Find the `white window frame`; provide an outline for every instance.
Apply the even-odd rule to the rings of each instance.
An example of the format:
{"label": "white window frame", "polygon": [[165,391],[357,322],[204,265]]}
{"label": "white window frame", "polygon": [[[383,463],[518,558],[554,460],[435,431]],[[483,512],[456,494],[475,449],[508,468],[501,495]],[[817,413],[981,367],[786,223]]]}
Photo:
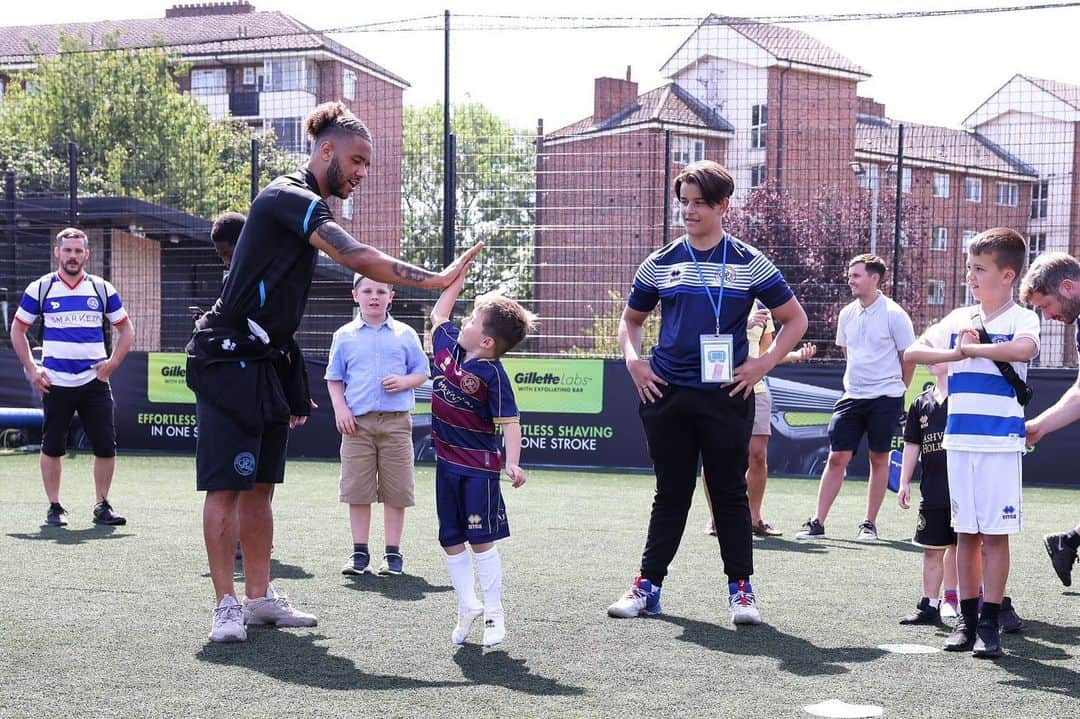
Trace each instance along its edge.
{"label": "white window frame", "polygon": [[901,175],[901,189],[904,194],[910,194],[912,190],[912,170],[908,167],[903,167]]}
{"label": "white window frame", "polygon": [[1018,183],[1001,182],[997,182],[997,205],[1001,206],[1016,207],[1019,203],[1019,187]]}
{"label": "white window frame", "polygon": [[690,136],[676,136],[674,144],[672,160],[675,163],[686,165],[705,159],[705,143],[703,139],[688,137]]}
{"label": "white window frame", "polygon": [[257,72],[255,67],[244,67],[242,71],[242,85],[246,87],[256,86],[257,81]]}
{"label": "white window frame", "polygon": [[752,149],[764,149],[766,146],[766,137],[768,113],[767,104],[756,104],[751,107],[750,136],[750,145]]}
{"label": "white window frame", "polygon": [[227,86],[226,68],[198,68],[191,71],[191,94],[196,95],[225,94]]}
{"label": "white window frame", "polygon": [[347,68],[343,70],[342,81],[342,95],[344,99],[351,101],[355,101],[358,81],[358,77],[356,72]]}
{"label": "white window frame", "polygon": [[933,227],[929,246],[929,250],[934,251],[946,251],[948,243],[948,231],[946,226],[937,226]]}
{"label": "white window frame", "polygon": [[307,151],[308,147],[307,139],[303,132],[303,118],[297,117],[284,117],[280,118],[267,118],[264,122],[264,128],[267,130],[274,129],[274,123],[291,123],[295,129],[296,140],[296,144],[280,144],[285,140],[293,138],[285,138],[280,134],[275,133],[277,136],[278,147],[290,152],[303,153]]}
{"label": "white window frame", "polygon": [[1027,236],[1028,247],[1027,258],[1029,267],[1036,257],[1040,254],[1046,251],[1047,234],[1044,232],[1040,233],[1032,233]]}
{"label": "white window frame", "polygon": [[962,247],[965,254],[968,252],[969,247],[972,240],[978,233],[973,230],[965,230],[962,235]]}
{"label": "white window frame", "polygon": [[350,196],[344,199],[341,204],[341,210],[340,210],[342,218],[348,220],[352,220],[354,215],[354,206],[353,197],[350,193]]}
{"label": "white window frame", "polygon": [[764,163],[752,165],[751,167],[750,182],[750,188],[756,188],[765,184],[766,178],[766,167]]}
{"label": "white window frame", "polygon": [[301,58],[269,58],[264,61],[264,91],[313,91],[312,84],[313,79],[312,72],[313,68],[308,62]]}
{"label": "white window frame", "polygon": [[936,279],[927,279],[927,292],[926,301],[927,305],[945,305],[945,281]]}
{"label": "white window frame", "polygon": [[863,189],[872,189],[879,186],[879,167],[875,164],[868,164],[864,166],[864,171],[857,176],[859,187]]}
{"label": "white window frame", "polygon": [[933,175],[932,195],[936,198],[948,198],[950,195],[950,176],[946,173],[941,173],[935,172]]}
{"label": "white window frame", "polygon": [[1045,219],[1048,215],[1048,210],[1049,180],[1040,180],[1032,184],[1030,219]]}
{"label": "white window frame", "polygon": [[672,200],[672,207],[670,211],[671,223],[673,227],[685,227],[685,220],[682,213],[682,206],[679,197],[673,195]]}
{"label": "white window frame", "polygon": [[981,203],[982,193],[982,181],[980,178],[964,177],[964,185],[965,201],[976,203]]}

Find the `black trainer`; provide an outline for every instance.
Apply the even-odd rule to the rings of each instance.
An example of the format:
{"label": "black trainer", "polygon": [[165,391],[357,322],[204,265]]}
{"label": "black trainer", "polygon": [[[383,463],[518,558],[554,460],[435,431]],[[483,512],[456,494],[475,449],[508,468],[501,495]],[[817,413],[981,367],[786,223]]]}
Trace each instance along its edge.
{"label": "black trainer", "polygon": [[1044,536],[1044,545],[1050,558],[1053,567],[1063,585],[1067,587],[1071,586],[1071,573],[1073,564],[1077,561],[1077,550],[1065,543],[1066,533],[1050,534]]}
{"label": "black trainer", "polygon": [[1004,654],[1001,643],[999,626],[995,623],[984,619],[979,622],[976,628],[976,638],[972,647],[972,656],[982,658],[999,658]]}
{"label": "black trainer", "polygon": [[945,641],[943,648],[946,651],[971,651],[975,643],[976,633],[974,627],[969,627],[963,615],[958,617],[957,622],[953,630]]}
{"label": "black trainer", "polygon": [[1023,629],[1024,625],[1022,618],[1020,618],[1014,608],[1010,597],[1004,596],[1002,602],[998,617],[999,625],[1002,633],[1014,633]]}
{"label": "black trainer", "polygon": [[96,524],[115,526],[125,525],[127,520],[122,516],[115,513],[112,507],[107,500],[103,500],[94,506],[93,513],[93,522]]}
{"label": "black trainer", "polygon": [[803,524],[801,529],[794,535],[795,539],[800,540],[805,540],[824,539],[826,536],[824,525],[816,518],[812,517]]}
{"label": "black trainer", "polygon": [[923,597],[917,604],[915,611],[903,617],[900,621],[900,625],[937,625],[940,621],[940,612],[938,607],[931,606],[929,598]]}
{"label": "black trainer", "polygon": [[67,511],[58,503],[54,502],[49,505],[45,521],[46,525],[51,526],[67,526]]}

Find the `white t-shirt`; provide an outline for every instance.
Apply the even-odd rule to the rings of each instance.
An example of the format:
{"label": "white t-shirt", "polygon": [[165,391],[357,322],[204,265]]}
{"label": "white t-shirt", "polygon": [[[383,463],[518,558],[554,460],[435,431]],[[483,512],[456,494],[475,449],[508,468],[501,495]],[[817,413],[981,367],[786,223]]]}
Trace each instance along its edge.
{"label": "white t-shirt", "polygon": [[[992,360],[981,358],[967,358],[949,363],[949,407],[943,447],[948,450],[1008,452],[1022,452],[1025,448],[1025,431],[1024,410],[1017,400],[1014,391]],[[1014,304],[988,321],[980,306],[959,307],[927,330],[922,340],[929,346],[939,349],[954,348],[959,331],[973,326],[972,316],[978,313],[992,342],[999,343],[1026,336],[1033,341],[1037,352],[1040,346],[1040,323],[1037,315],[1029,309]],[[1021,379],[1026,379],[1028,362],[1011,362]]]}
{"label": "white t-shirt", "polygon": [[895,397],[903,396],[907,389],[903,381],[899,354],[916,341],[912,322],[905,310],[889,298],[879,293],[878,297],[869,307],[863,307],[858,299],[843,308],[838,316],[836,345],[847,349],[847,361],[843,381],[845,398],[868,399],[884,396]]}

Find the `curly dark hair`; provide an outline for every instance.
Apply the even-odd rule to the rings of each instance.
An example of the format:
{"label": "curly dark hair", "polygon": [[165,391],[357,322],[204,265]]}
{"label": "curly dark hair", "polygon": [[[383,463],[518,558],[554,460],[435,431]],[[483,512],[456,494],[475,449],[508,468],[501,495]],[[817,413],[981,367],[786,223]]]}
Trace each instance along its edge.
{"label": "curly dark hair", "polygon": [[372,137],[366,125],[350,111],[344,103],[339,101],[320,104],[308,115],[305,121],[305,130],[312,141],[317,142],[329,133],[358,135],[368,142],[372,143]]}

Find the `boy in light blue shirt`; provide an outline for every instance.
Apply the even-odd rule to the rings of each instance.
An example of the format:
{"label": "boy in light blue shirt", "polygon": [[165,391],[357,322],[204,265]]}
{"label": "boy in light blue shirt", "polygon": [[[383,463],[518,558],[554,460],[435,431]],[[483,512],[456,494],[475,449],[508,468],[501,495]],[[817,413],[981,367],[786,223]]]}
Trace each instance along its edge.
{"label": "boy in light blue shirt", "polygon": [[403,558],[400,548],[406,506],[414,506],[412,425],[410,412],[415,404],[413,390],[427,380],[429,364],[415,330],[391,317],[388,311],[394,294],[391,286],[356,274],[352,294],[360,309],[357,317],[334,332],[325,379],[334,410],[336,427],[342,435],[341,452],[340,502],[348,504],[354,551],[341,571],[348,576],[371,573],[368,543],[373,502],[384,504],[384,528],[386,545],[380,574],[399,575],[403,573]]}

